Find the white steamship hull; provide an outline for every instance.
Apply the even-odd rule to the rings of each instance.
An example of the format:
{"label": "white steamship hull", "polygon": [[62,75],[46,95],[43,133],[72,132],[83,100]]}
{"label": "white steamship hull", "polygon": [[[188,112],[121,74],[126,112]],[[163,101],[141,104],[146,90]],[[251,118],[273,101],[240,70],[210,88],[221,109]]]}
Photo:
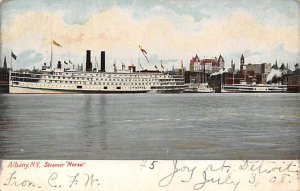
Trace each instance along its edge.
{"label": "white steamship hull", "polygon": [[15,87],[11,86],[9,89],[9,93],[14,94],[84,94],[88,93],[93,94],[103,94],[108,93],[106,94],[121,93],[146,93],[151,91],[152,90],[138,91],[113,91],[95,90],[75,90],[57,89],[41,89],[37,88],[21,87]]}
{"label": "white steamship hull", "polygon": [[9,89],[9,93],[14,94],[62,94],[67,92],[55,90],[39,89],[24,87],[18,87],[10,86]]}
{"label": "white steamship hull", "polygon": [[261,84],[253,85],[245,85],[238,84],[234,85],[223,85],[222,88],[222,93],[282,93],[287,92],[287,86],[285,85],[265,85]]}
{"label": "white steamship hull", "polygon": [[97,70],[92,69],[92,64],[90,60],[91,56],[90,50],[87,50],[86,63],[86,67],[85,71],[63,69],[59,60],[57,68],[48,67],[45,63],[41,71],[25,71],[27,72],[16,71],[10,72],[9,89],[9,93],[16,94],[45,94],[76,93],[145,93],[149,92],[170,93],[179,93],[183,91],[184,87],[184,80],[182,76],[171,75],[157,71],[145,71],[135,72],[135,66],[131,65],[128,70],[124,70],[111,72],[105,72],[105,52],[101,50],[101,70]]}
{"label": "white steamship hull", "polygon": [[160,73],[126,73],[128,74],[123,73],[79,72],[52,71],[54,72],[31,73],[17,72],[11,72],[9,88],[9,93],[14,94],[54,94],[95,93],[93,94],[102,93],[145,93],[149,92],[166,93],[179,93],[183,91],[184,87],[183,78]]}

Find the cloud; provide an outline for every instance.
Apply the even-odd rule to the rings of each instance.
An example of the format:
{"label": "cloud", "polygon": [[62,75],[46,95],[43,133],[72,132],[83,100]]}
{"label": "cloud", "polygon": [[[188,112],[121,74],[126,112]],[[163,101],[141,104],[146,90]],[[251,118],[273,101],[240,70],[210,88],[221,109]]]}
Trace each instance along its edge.
{"label": "cloud", "polygon": [[54,52],[56,59],[69,59],[66,57],[71,56],[77,63],[81,63],[85,56],[85,49],[92,49],[92,56],[99,56],[100,50],[107,50],[107,63],[112,63],[117,59],[129,64],[133,58],[134,64],[137,64],[137,60],[139,53],[139,45],[146,49],[151,62],[157,62],[157,58],[178,60],[182,60],[187,67],[191,57],[197,53],[201,57],[210,57],[222,54],[228,65],[233,56],[244,53],[252,63],[267,59],[271,60],[272,50],[280,45],[287,51],[290,58],[285,58],[294,60],[299,58],[299,47],[300,41],[298,26],[290,25],[282,27],[277,26],[272,23],[263,23],[254,16],[247,12],[236,11],[222,17],[204,17],[201,19],[196,19],[190,14],[179,13],[163,6],[157,5],[145,12],[145,16],[137,18],[136,11],[131,7],[125,7],[115,6],[111,8],[95,12],[82,20],[75,18],[73,22],[71,16],[75,12],[64,11],[60,9],[56,11],[28,11],[24,13],[18,14],[7,23],[1,26],[1,42],[7,53],[11,49],[18,53],[30,49],[43,55],[43,60],[49,60],[50,50],[50,46],[49,42],[53,39],[62,44],[62,48],[55,47]]}
{"label": "cloud", "polygon": [[284,44],[288,48],[292,50],[297,51],[299,42],[299,39],[297,27],[293,26],[287,26],[283,28],[279,28],[275,26],[269,25],[263,25],[258,22],[254,17],[246,13],[242,12],[237,12],[224,19],[213,22],[208,23],[204,26],[204,30],[202,33],[202,38],[208,41],[214,41],[218,43],[226,49],[230,48],[232,50],[236,49],[240,50],[249,49],[267,49],[275,46],[279,44]]}
{"label": "cloud", "polygon": [[293,70],[295,62],[296,63],[299,63],[300,57],[300,52],[295,53],[293,52],[288,51],[283,44],[280,44],[269,52],[269,55],[276,59],[280,65],[283,63],[289,63]]}
{"label": "cloud", "polygon": [[263,53],[259,52],[256,52],[258,51],[252,52],[252,51],[248,49],[249,50],[245,50],[244,53],[245,56],[251,56],[260,55]]}
{"label": "cloud", "polygon": [[23,67],[32,69],[35,65],[36,66],[40,65],[43,60],[43,58],[42,54],[30,49],[31,50],[26,50],[19,53],[17,59],[18,60],[13,61],[13,67],[14,69],[25,68]]}

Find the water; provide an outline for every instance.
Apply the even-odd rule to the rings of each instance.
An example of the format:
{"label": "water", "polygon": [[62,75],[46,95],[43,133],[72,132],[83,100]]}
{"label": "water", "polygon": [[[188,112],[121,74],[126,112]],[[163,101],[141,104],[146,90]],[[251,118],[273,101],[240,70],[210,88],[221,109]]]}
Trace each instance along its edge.
{"label": "water", "polygon": [[300,94],[127,94],[105,95],[6,95],[0,95],[0,159],[7,159],[300,159]]}

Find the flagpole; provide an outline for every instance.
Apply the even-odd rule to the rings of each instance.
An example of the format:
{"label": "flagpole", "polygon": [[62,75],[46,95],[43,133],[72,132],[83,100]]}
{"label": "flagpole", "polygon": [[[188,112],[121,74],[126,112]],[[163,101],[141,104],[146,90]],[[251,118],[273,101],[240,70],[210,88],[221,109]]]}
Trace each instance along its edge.
{"label": "flagpole", "polygon": [[51,53],[50,64],[50,68],[52,68],[52,58],[53,60],[52,56],[53,58],[52,49],[52,44],[53,42],[51,40]]}
{"label": "flagpole", "polygon": [[11,51],[11,55],[10,53],[11,57],[11,70],[13,70],[12,65],[12,49]]}
{"label": "flagpole", "polygon": [[139,47],[139,52],[138,65],[138,70],[140,74],[140,67],[141,63],[140,58],[140,49]]}

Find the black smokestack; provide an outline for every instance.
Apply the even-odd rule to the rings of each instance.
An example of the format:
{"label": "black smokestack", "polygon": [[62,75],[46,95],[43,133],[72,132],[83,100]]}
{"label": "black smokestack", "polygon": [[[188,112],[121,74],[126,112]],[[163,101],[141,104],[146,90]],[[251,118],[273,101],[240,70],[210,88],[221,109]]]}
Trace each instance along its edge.
{"label": "black smokestack", "polygon": [[105,72],[105,51],[101,51],[101,72]]}
{"label": "black smokestack", "polygon": [[57,68],[60,69],[61,69],[61,61],[58,61]]}
{"label": "black smokestack", "polygon": [[92,71],[91,55],[91,52],[92,51],[88,50],[86,52],[86,71]]}

